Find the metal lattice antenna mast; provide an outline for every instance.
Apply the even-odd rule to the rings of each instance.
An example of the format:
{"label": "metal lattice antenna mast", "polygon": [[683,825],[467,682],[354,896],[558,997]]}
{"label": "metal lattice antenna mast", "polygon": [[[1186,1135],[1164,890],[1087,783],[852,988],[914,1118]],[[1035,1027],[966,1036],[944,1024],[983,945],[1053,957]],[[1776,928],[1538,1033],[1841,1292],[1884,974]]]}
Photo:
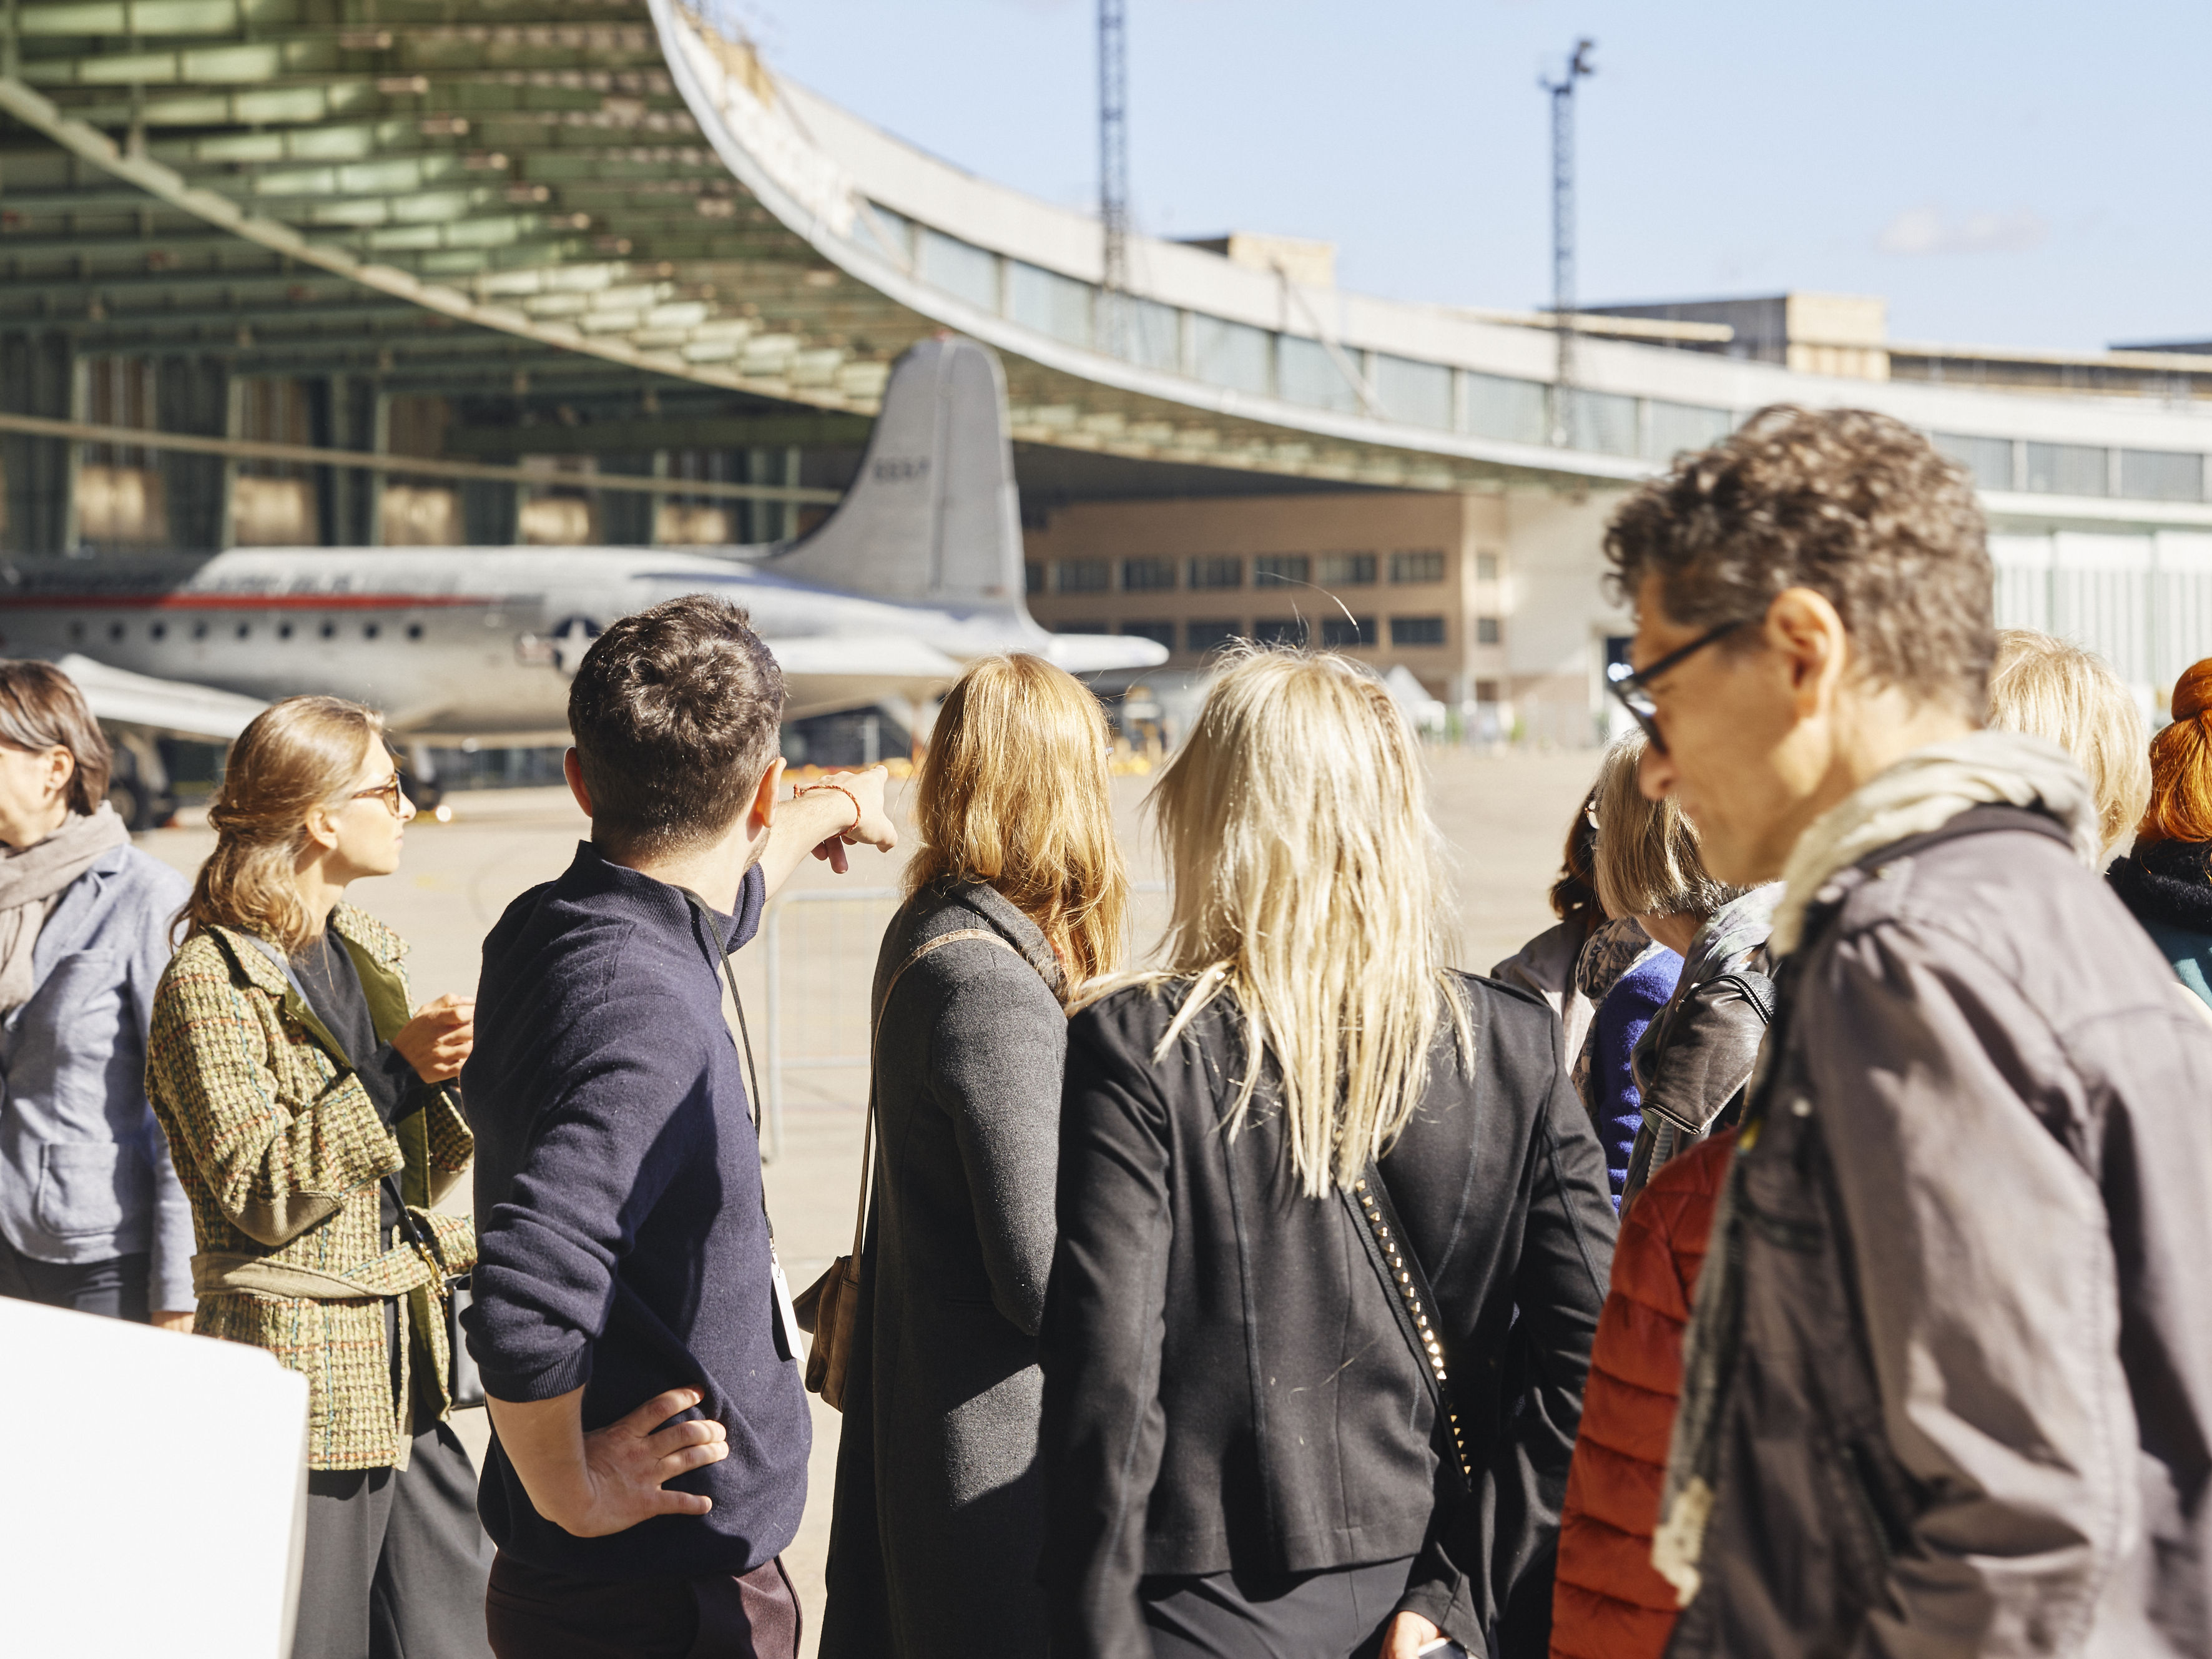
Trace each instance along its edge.
{"label": "metal lattice antenna mast", "polygon": [[1103,273],[1100,300],[1102,346],[1115,356],[1128,356],[1127,291],[1129,204],[1127,134],[1127,74],[1124,0],[1097,0],[1100,172],[1099,208],[1103,240]]}
{"label": "metal lattice antenna mast", "polygon": [[1577,81],[1595,72],[1587,59],[1595,43],[1589,38],[1579,39],[1559,82],[1540,79],[1539,86],[1551,95],[1553,125],[1553,308],[1557,340],[1557,351],[1551,441],[1556,447],[1566,447],[1571,436],[1571,402],[1575,394],[1576,285],[1575,282],[1574,140],[1573,101]]}

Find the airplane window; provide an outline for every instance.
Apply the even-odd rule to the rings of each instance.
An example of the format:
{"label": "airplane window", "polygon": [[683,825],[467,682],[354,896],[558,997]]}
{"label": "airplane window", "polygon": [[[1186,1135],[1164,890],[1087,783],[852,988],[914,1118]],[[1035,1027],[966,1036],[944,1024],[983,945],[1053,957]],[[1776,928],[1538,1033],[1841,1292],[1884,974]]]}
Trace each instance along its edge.
{"label": "airplane window", "polygon": [[236,625],[235,633],[237,638],[243,640],[249,638],[251,632],[251,626],[249,623],[241,622]]}
{"label": "airplane window", "polygon": [[149,635],[152,639],[157,641],[166,638],[166,623],[157,622],[150,625]]}
{"label": "airplane window", "polygon": [[279,623],[277,630],[278,637],[283,640],[288,640],[291,637],[293,631],[293,625],[289,622]]}
{"label": "airplane window", "polygon": [[379,625],[374,622],[364,624],[362,631],[364,639],[374,640],[379,636],[380,631]]}
{"label": "airplane window", "polygon": [[411,641],[420,641],[423,635],[423,629],[422,623],[415,623],[409,625],[406,636]]}
{"label": "airplane window", "polygon": [[327,640],[333,638],[337,630],[335,623],[326,621],[321,624],[319,631],[321,638]]}
{"label": "airplane window", "polygon": [[85,624],[81,621],[73,621],[70,626],[70,635],[72,641],[81,641],[85,636]]}
{"label": "airplane window", "polygon": [[210,630],[209,623],[203,621],[194,624],[192,631],[192,638],[197,641],[207,639]]}
{"label": "airplane window", "polygon": [[121,623],[111,623],[108,631],[108,636],[111,641],[120,641],[125,635],[125,628]]}

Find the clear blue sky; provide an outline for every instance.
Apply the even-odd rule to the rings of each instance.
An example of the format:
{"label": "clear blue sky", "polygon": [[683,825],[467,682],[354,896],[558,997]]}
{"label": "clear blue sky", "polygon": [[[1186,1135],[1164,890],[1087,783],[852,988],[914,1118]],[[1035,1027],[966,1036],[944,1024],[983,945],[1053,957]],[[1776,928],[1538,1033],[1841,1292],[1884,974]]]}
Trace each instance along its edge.
{"label": "clear blue sky", "polygon": [[[1695,7],[1602,0],[1129,0],[1133,187],[1139,228],[1172,237],[1243,228],[1335,240],[1345,285],[1401,299],[1518,307],[1549,295],[1549,111],[1535,84],[1580,34],[1595,38],[1598,75],[1580,93],[1581,296],[1586,303],[1815,289],[1887,295],[1893,337],[2090,349],[2117,340],[2212,337],[2212,3],[1861,0],[1855,5],[1713,0]],[[771,64],[908,140],[990,179],[1071,205],[1096,199],[1093,0],[722,0],[761,41]]]}

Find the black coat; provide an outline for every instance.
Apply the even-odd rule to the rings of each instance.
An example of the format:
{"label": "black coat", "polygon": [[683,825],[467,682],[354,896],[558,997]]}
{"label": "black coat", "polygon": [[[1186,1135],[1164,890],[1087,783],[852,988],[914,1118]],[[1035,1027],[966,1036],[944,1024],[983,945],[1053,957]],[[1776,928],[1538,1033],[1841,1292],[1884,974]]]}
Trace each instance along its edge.
{"label": "black coat", "polygon": [[[878,1169],[844,1405],[821,1647],[823,1659],[996,1659],[1042,1653],[1045,1609],[1034,1577],[1044,1496],[1035,1462],[1040,1390],[1035,1339],[1053,1249],[1054,1170],[1066,1032],[1054,952],[1036,925],[993,888],[969,884],[925,889],[903,907],[885,933],[873,991],[881,1013],[875,1046]],[[886,1000],[886,981],[928,939],[972,928],[991,930],[1014,948],[965,939],[935,950],[910,966]]]}
{"label": "black coat", "polygon": [[1420,1556],[1401,1607],[1424,1613],[1477,1653],[1501,1624],[1507,1654],[1544,1651],[1557,1521],[1615,1232],[1601,1152],[1555,1057],[1555,1023],[1540,1001],[1490,981],[1463,980],[1475,1042],[1471,1079],[1442,1030],[1425,1101],[1382,1167],[1408,1233],[1437,1289],[1447,1356],[1490,1502],[1462,1504],[1437,1454],[1431,1400],[1351,1217],[1338,1197],[1305,1198],[1290,1170],[1279,1119],[1258,1101],[1242,1133],[1221,1127],[1243,1063],[1234,1006],[1219,999],[1196,1018],[1162,1062],[1151,1060],[1182,992],[1130,989],[1087,1009],[1072,1021],[1060,1135],[1058,1243],[1042,1332],[1048,1522],[1042,1563],[1056,1659],[1092,1655],[1150,1659],[1138,1592],[1144,1576],[1303,1572]]}

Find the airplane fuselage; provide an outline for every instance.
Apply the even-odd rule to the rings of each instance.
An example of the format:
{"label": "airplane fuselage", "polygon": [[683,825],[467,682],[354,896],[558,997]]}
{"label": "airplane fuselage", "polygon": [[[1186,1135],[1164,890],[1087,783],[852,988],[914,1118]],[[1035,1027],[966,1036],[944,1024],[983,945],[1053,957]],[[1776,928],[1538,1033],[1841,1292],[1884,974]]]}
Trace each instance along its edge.
{"label": "airplane fuselage", "polygon": [[21,560],[0,570],[0,653],[54,658],[73,651],[140,674],[206,684],[266,699],[319,690],[380,708],[395,732],[535,732],[564,726],[568,680],[592,638],[614,620],[679,594],[713,592],[741,605],[784,665],[793,717],[942,687],[962,660],[1007,649],[1066,653],[1026,615],[1001,609],[969,612],[843,593],[794,581],[735,557],[629,549],[238,550],[209,556]]}

